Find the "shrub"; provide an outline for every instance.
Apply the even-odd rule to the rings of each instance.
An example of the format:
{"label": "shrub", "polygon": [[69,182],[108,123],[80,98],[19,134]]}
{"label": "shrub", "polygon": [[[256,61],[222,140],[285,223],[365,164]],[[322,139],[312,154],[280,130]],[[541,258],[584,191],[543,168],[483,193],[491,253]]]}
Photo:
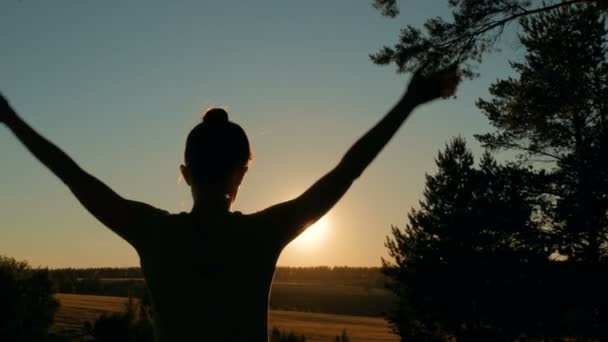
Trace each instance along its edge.
{"label": "shrub", "polygon": [[0,341],[45,341],[50,339],[48,331],[53,322],[55,313],[59,306],[59,302],[53,297],[54,289],[47,269],[32,269],[27,263],[0,255]]}
{"label": "shrub", "polygon": [[150,310],[144,301],[139,301],[139,308],[136,304],[136,301],[130,296],[124,313],[106,315],[106,314],[101,315],[92,325],[89,321],[85,323],[83,329],[84,334],[88,336],[93,337],[95,342],[150,342],[154,341],[154,334],[152,322],[150,318]]}
{"label": "shrub", "polygon": [[292,331],[288,332],[283,332],[278,328],[277,327],[273,327],[270,338],[270,342],[306,342],[306,339],[304,335],[298,334]]}
{"label": "shrub", "polygon": [[348,335],[347,334],[346,330],[344,329],[341,335],[336,336],[335,338],[335,342],[350,342],[350,339]]}

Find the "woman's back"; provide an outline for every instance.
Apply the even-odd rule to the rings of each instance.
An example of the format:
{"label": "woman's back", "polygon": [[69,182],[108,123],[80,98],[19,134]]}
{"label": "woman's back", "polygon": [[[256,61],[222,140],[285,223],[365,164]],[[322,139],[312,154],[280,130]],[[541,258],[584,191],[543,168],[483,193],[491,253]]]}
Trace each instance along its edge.
{"label": "woman's back", "polygon": [[151,227],[148,239],[139,243],[137,249],[152,299],[158,341],[202,340],[209,341],[265,341],[267,337],[267,310],[270,288],[277,258],[280,253],[280,246],[264,239],[263,227],[255,227],[251,216],[234,213],[229,213],[210,222],[198,222],[192,214],[183,213],[175,215],[167,215],[158,222],[158,226]]}

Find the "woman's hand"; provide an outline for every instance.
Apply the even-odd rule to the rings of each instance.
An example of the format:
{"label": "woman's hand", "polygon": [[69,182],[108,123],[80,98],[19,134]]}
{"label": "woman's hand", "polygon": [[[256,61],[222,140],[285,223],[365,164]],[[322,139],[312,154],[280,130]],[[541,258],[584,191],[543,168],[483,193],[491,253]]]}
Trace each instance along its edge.
{"label": "woman's hand", "polygon": [[461,79],[460,71],[457,65],[453,65],[442,70],[428,74],[423,74],[422,69],[416,72],[411,80],[404,98],[414,102],[417,105],[423,104],[439,98],[446,98],[455,94],[456,89]]}
{"label": "woman's hand", "polygon": [[6,99],[0,93],[0,123],[6,123],[8,122],[10,117],[12,117],[16,115],[14,111]]}

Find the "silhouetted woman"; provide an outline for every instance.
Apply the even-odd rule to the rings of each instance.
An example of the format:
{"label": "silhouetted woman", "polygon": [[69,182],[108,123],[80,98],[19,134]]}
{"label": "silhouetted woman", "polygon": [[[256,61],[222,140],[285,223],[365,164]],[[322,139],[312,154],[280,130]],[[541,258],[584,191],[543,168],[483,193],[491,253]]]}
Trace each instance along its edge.
{"label": "silhouetted woman", "polygon": [[187,138],[184,163],[180,170],[192,191],[193,207],[190,213],[171,214],[146,204],[123,198],[99,180],[82,169],[62,151],[36,132],[19,117],[4,98],[0,96],[0,121],[10,129],[29,151],[65,183],[84,207],[101,222],[130,243],[137,251],[152,299],[157,340],[165,342],[188,341],[266,341],[269,294],[277,259],[285,246],[330,210],[388,142],[416,106],[453,93],[459,80],[456,68],[449,68],[427,76],[418,73],[411,81],[407,92],[388,114],[350,148],[338,165],[298,197],[252,214],[230,212],[251,158],[249,143],[243,128],[229,120],[226,111],[215,108],[204,114],[203,122],[194,127]]}

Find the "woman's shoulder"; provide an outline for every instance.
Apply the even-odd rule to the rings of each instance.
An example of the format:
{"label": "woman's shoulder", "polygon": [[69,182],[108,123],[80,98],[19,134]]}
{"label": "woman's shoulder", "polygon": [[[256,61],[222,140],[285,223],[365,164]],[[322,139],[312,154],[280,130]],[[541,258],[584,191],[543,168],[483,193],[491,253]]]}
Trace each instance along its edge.
{"label": "woman's shoulder", "polygon": [[250,227],[257,225],[257,216],[254,214],[246,214],[240,211],[227,212],[227,214],[216,217],[195,217],[192,213],[183,211],[176,213],[168,213],[163,220],[162,226],[163,230],[167,233],[173,234],[181,232],[185,232],[191,229],[200,230],[198,229],[204,228],[208,230],[221,229],[233,229],[246,230]]}

